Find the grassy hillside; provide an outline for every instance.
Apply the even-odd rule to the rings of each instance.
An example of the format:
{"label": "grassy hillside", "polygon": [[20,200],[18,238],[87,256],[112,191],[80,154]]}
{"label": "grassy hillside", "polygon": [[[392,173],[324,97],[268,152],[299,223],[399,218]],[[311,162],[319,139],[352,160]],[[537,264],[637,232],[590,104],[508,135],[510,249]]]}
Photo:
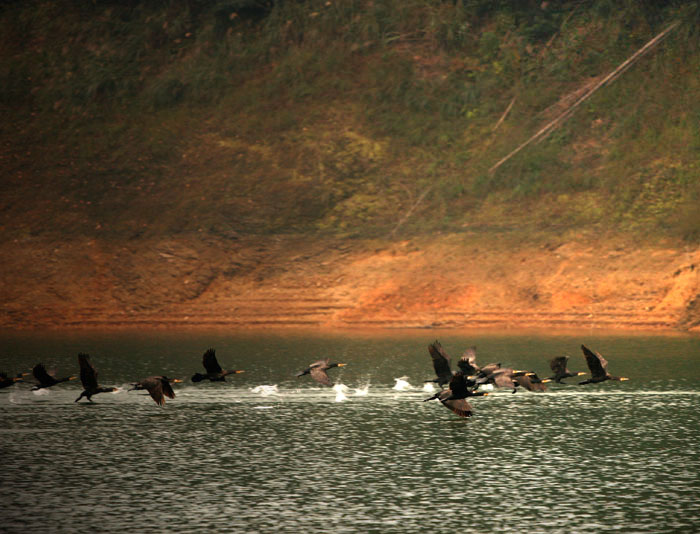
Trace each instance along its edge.
{"label": "grassy hillside", "polygon": [[[0,9],[0,107],[4,119],[0,124],[0,225],[5,238],[90,236],[117,241],[149,236],[201,233],[232,238],[250,234],[303,233],[341,237],[407,236],[442,231],[513,232],[525,236],[609,232],[696,241],[700,240],[700,10],[696,1],[631,1],[399,0],[259,1],[251,0],[170,2],[45,0],[3,3]],[[572,117],[544,141],[529,146],[491,174],[488,170],[674,20],[681,24],[654,50],[579,107]]]}

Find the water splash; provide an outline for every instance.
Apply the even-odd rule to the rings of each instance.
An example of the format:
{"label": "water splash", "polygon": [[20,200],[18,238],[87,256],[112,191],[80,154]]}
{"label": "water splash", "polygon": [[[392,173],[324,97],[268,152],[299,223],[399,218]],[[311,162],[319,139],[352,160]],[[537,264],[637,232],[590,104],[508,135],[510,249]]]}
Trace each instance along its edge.
{"label": "water splash", "polygon": [[408,377],[401,377],[399,378],[395,378],[395,384],[392,389],[396,390],[401,391],[409,389],[412,387],[410,383],[405,379]]}
{"label": "water splash", "polygon": [[45,396],[50,395],[50,393],[47,389],[41,388],[43,389],[34,390],[31,392],[35,395],[40,396]]}
{"label": "water splash", "polygon": [[251,393],[257,393],[263,396],[278,395],[278,387],[275,383],[275,385],[260,385],[250,389]]}
{"label": "water splash", "polygon": [[336,393],[335,402],[341,402],[347,399],[347,397],[345,393],[347,392],[349,388],[343,384],[334,384],[333,389]]}
{"label": "water splash", "polygon": [[433,393],[435,390],[433,383],[427,382],[423,384],[423,391],[427,393]]}
{"label": "water splash", "polygon": [[367,396],[368,394],[369,388],[369,384],[366,385],[355,389],[355,391],[354,395],[357,396]]}

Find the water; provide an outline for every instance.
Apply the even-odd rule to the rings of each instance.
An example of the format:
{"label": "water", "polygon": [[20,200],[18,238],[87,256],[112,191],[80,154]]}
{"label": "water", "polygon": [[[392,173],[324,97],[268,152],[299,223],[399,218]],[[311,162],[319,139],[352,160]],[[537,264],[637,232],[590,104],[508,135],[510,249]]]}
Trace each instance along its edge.
{"label": "water", "polygon": [[[82,389],[78,380],[33,393],[27,383],[0,390],[0,447],[3,469],[0,497],[4,532],[276,532],[361,532],[404,533],[458,529],[473,532],[700,532],[700,338],[687,336],[495,335],[421,331],[386,335],[226,334],[215,333],[2,334],[0,369],[15,373],[41,361],[64,375],[77,372],[77,352],[90,352],[102,385],[119,386],[120,392],[95,395],[95,403],[73,403]],[[496,391],[472,401],[476,415],[464,421],[435,401],[424,403],[423,380],[433,377],[427,346],[437,336],[455,362],[465,347],[476,344],[478,364],[496,361],[548,375],[547,359],[568,352],[571,371],[586,370],[579,346],[583,342],[607,356],[611,373],[631,377],[630,381],[581,386],[552,386],[546,393]],[[212,345],[223,367],[246,369],[225,383],[175,384],[176,398],[160,408],[143,392],[127,392],[129,383],[154,373],[183,378],[200,369],[201,354]],[[308,377],[296,378],[294,374],[322,356],[349,364],[328,374],[346,388],[320,388]]]}

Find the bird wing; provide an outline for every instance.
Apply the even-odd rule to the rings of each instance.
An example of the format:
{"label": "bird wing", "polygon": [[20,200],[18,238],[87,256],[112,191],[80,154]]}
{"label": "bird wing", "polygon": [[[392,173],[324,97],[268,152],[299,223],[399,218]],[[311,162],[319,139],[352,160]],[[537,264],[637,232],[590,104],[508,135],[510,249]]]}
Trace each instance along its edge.
{"label": "bird wing", "polygon": [[476,373],[479,369],[476,363],[476,347],[473,346],[466,349],[464,353],[460,359],[457,364],[464,373],[468,375],[472,375]]}
{"label": "bird wing", "polygon": [[436,341],[427,347],[432,358],[434,369],[438,377],[445,378],[449,381],[451,379],[452,375],[449,355],[444,350],[439,342]]}
{"label": "bird wing", "polygon": [[43,364],[39,363],[34,366],[32,370],[33,375],[38,382],[43,385],[48,384],[52,384],[55,382],[55,378],[50,375]]}
{"label": "bird wing", "polygon": [[204,367],[208,373],[221,373],[222,369],[217,360],[215,355],[215,351],[212,347],[203,354],[202,361]]}
{"label": "bird wing", "polygon": [[607,369],[608,362],[598,353],[590,350],[584,345],[580,345],[584,355],[588,366],[591,372],[592,378],[602,377],[607,376]]}
{"label": "bird wing", "polygon": [[328,386],[333,386],[325,370],[325,367],[317,366],[312,366],[310,372],[311,377],[321,384]]}
{"label": "bird wing", "polygon": [[468,417],[472,415],[473,409],[470,403],[465,399],[457,399],[455,400],[441,401],[443,405],[461,417]]}
{"label": "bird wing", "polygon": [[90,358],[88,354],[81,353],[77,355],[80,367],[80,378],[83,386],[86,390],[97,389],[98,385],[97,378],[97,372],[95,368],[91,363]]}
{"label": "bird wing", "polygon": [[560,356],[552,359],[549,363],[551,369],[555,374],[557,376],[561,376],[566,374],[567,368],[568,356]]}
{"label": "bird wing", "polygon": [[149,377],[142,380],[138,383],[142,386],[147,390],[152,398],[158,405],[162,406],[165,404],[165,400],[163,392],[163,382],[160,378],[162,377]]}
{"label": "bird wing", "polygon": [[170,383],[167,379],[163,378],[161,378],[160,383],[161,381],[162,390],[164,395],[171,399],[175,399],[175,394]]}
{"label": "bird wing", "polygon": [[491,375],[494,385],[498,387],[512,388],[516,387],[512,377],[512,370],[507,368],[505,369],[501,369]]}

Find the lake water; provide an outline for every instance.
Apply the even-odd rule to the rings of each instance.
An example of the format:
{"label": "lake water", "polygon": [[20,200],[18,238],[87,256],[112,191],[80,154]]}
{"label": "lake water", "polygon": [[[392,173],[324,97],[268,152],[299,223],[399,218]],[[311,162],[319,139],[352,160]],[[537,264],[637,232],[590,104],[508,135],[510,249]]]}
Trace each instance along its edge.
{"label": "lake water", "polygon": [[[0,449],[3,473],[0,488],[3,532],[75,532],[408,533],[449,530],[477,533],[502,532],[700,532],[700,337],[579,334],[553,335],[413,331],[384,334],[224,333],[6,333],[0,336],[0,369],[12,373],[29,370],[37,361],[57,368],[59,375],[78,374],[77,352],[89,352],[103,386],[119,386],[120,392],[95,395],[93,403],[73,403],[82,389],[78,380],[33,393],[27,383],[0,390]],[[610,361],[609,372],[632,380],[582,386],[556,384],[543,393],[498,391],[472,400],[474,416],[464,421],[435,401],[424,403],[423,380],[434,377],[426,345],[438,337],[455,362],[467,346],[476,345],[479,364],[497,361],[549,376],[548,359],[569,353],[571,371],[587,370],[580,348],[581,342],[603,354]],[[130,382],[155,374],[188,379],[174,386],[177,396],[161,409],[143,392],[127,391]],[[201,354],[213,346],[223,367],[246,370],[222,383],[192,383],[188,378],[201,368]],[[328,374],[348,388],[341,393],[294,374],[323,356],[349,364]],[[397,377],[411,385],[396,391]]]}

